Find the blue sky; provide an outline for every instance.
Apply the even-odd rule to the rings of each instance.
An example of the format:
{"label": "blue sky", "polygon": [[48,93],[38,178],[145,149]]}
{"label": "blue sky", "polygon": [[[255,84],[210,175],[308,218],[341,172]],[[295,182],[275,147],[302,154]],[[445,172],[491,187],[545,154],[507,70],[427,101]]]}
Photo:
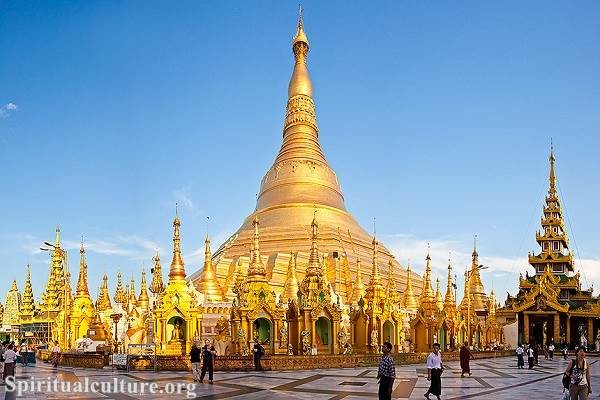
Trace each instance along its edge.
{"label": "blue sky", "polygon": [[[235,231],[252,209],[259,183],[278,151],[292,58],[290,46],[297,19],[297,2],[144,2],[136,1],[60,2],[0,1],[0,175],[2,223],[0,227],[0,254],[4,279],[0,292],[2,300],[13,277],[23,286],[25,264],[31,263],[35,296],[39,297],[47,276],[48,256],[36,250],[42,241],[52,239],[55,225],[60,224],[75,273],[81,234],[86,236],[91,291],[96,292],[102,273],[110,273],[112,290],[117,269],[127,277],[149,267],[154,248],[160,248],[165,269],[170,261],[172,222],[175,201],[181,204],[183,247],[188,273],[200,268],[207,215],[214,245]],[[475,232],[482,262],[491,268],[483,272],[484,284],[504,298],[506,291],[516,292],[518,272],[527,270],[526,251],[537,248],[534,240],[546,188],[550,137],[554,140],[560,189],[568,215],[567,228],[587,287],[600,279],[599,220],[597,210],[600,137],[600,2],[487,2],[306,2],[304,23],[311,45],[309,66],[314,84],[322,147],[340,179],[348,208],[366,228],[377,218],[378,235],[404,265],[409,258],[415,269],[422,271],[427,242],[431,242],[434,274],[444,277],[449,250],[459,272],[467,265]]]}

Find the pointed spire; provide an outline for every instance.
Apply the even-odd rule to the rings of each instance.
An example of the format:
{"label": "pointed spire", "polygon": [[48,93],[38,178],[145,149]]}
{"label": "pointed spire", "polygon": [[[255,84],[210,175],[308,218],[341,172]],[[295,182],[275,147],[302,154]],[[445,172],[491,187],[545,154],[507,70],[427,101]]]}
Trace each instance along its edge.
{"label": "pointed spire", "polygon": [[421,304],[434,301],[435,295],[432,285],[431,278],[431,268],[430,264],[431,260],[430,253],[430,248],[428,243],[428,248],[427,252],[425,273],[423,279],[423,288],[421,296]]}
{"label": "pointed spire", "polygon": [[96,303],[96,309],[100,312],[108,310],[112,308],[109,292],[108,283],[108,278],[107,274],[104,274]]}
{"label": "pointed spire", "polygon": [[446,308],[450,307],[455,308],[455,298],[453,289],[454,289],[452,278],[452,269],[450,259],[449,260],[448,268],[447,285],[444,303]]}
{"label": "pointed spire", "polygon": [[76,291],[76,296],[85,296],[90,297],[88,286],[87,271],[87,264],[84,246],[83,243],[83,238],[82,240],[80,250],[80,263],[79,272]]}
{"label": "pointed spire", "polygon": [[61,245],[61,233],[60,228],[58,225],[55,230],[55,241],[54,246],[56,247],[60,247]]}
{"label": "pointed spire", "polygon": [[123,287],[122,279],[122,275],[121,272],[118,272],[117,277],[117,284],[113,300],[114,299],[115,303],[118,303],[123,305],[126,303],[128,298],[126,290]]}
{"label": "pointed spire", "polygon": [[441,293],[440,284],[440,280],[438,276],[436,279],[436,290],[435,294],[436,302],[436,307],[438,311],[442,311],[444,306],[444,301]]}
{"label": "pointed spire", "polygon": [[297,302],[298,298],[297,295],[299,288],[298,280],[296,273],[297,259],[297,255],[290,251],[290,261],[289,259],[287,274],[283,292],[281,298],[281,303],[287,303],[290,299]]}
{"label": "pointed spire", "polygon": [[156,255],[152,258],[153,266],[151,270],[152,276],[152,281],[150,287],[151,292],[156,295],[162,293],[164,289],[164,286],[162,272],[162,267],[160,261],[160,257],[158,251],[157,251]]}
{"label": "pointed spire", "polygon": [[25,283],[22,299],[21,314],[33,314],[34,308],[34,299],[31,281],[31,275],[30,266],[28,263],[27,267]]}
{"label": "pointed spire", "polygon": [[292,43],[292,48],[296,63],[294,70],[288,89],[288,97],[291,98],[297,95],[304,95],[312,98],[312,83],[306,67],[309,45],[308,39],[303,28],[302,11],[301,9],[299,17],[297,30]]}
{"label": "pointed spire", "polygon": [[[145,270],[142,270],[141,277],[141,288],[138,300],[137,299],[137,304],[141,309],[143,312],[147,312],[149,309],[149,298],[147,288],[146,274]],[[133,282],[132,280],[132,284],[133,286]]]}
{"label": "pointed spire", "polygon": [[177,204],[176,205],[176,214],[173,223],[173,256],[170,268],[169,277],[170,280],[184,280],[186,277],[184,262],[181,255],[180,242],[180,227],[181,223],[178,215]]}
{"label": "pointed spire", "polygon": [[366,291],[365,285],[364,285],[362,277],[361,261],[358,257],[356,263],[357,267],[356,278],[356,283],[354,287],[353,299],[353,303],[356,304],[360,299],[365,297]]}
{"label": "pointed spire", "polygon": [[133,277],[132,277],[129,285],[128,298],[128,303],[129,307],[134,307],[138,305],[137,302],[136,292],[135,285],[135,281]]}
{"label": "pointed spire", "polygon": [[551,150],[549,158],[550,163],[549,184],[549,188],[548,195],[551,196],[556,196],[557,193],[556,188],[555,164],[555,158],[553,150],[553,145],[551,141]]}
{"label": "pointed spire", "polygon": [[378,247],[379,243],[376,238],[377,237],[373,236],[372,245],[372,274],[371,279],[369,283],[371,286],[371,282],[380,284],[380,278],[378,262]]}
{"label": "pointed spire", "polygon": [[477,244],[477,234],[474,234],[473,241],[474,239],[474,243],[472,257],[475,263],[478,259]]}
{"label": "pointed spire", "polygon": [[210,240],[207,233],[205,240],[205,249],[204,253],[205,255],[204,266],[197,287],[198,290],[205,295],[208,302],[219,302],[224,300],[224,296],[223,291],[217,279],[215,269],[212,260],[212,255],[210,245]]}
{"label": "pointed spire", "polygon": [[322,274],[322,267],[319,255],[317,243],[318,235],[318,223],[316,219],[316,210],[315,210],[312,221],[311,226],[311,247],[308,264],[306,271],[306,276],[316,276]]}
{"label": "pointed spire", "polygon": [[259,234],[259,219],[257,215],[253,218],[253,226],[254,230],[253,237],[253,241],[251,251],[251,258],[249,267],[248,272],[248,277],[252,278],[257,277],[266,279],[266,271],[260,255]]}
{"label": "pointed spire", "polygon": [[413,291],[411,279],[411,273],[410,262],[407,268],[407,282],[402,303],[402,305],[407,311],[412,312],[417,311],[418,307],[418,303]]}

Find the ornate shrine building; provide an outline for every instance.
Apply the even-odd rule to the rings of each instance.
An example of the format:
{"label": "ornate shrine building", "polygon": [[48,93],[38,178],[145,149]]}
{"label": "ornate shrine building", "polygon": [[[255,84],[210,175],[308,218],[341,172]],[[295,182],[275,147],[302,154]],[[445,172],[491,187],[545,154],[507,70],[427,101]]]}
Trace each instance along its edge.
{"label": "ornate shrine building", "polygon": [[517,334],[513,346],[519,343],[531,343],[545,345],[552,343],[572,346],[593,344],[600,335],[600,304],[597,297],[593,297],[591,289],[581,289],[580,272],[575,272],[574,254],[569,248],[569,241],[565,226],[561,204],[557,190],[557,180],[555,172],[555,157],[552,150],[550,156],[549,188],[546,196],[541,221],[541,230],[536,232],[536,241],[540,247],[538,253],[528,253],[528,261],[534,271],[533,275],[519,276],[519,292],[514,296],[508,295],[505,306],[497,310],[497,316],[504,325],[517,325]]}

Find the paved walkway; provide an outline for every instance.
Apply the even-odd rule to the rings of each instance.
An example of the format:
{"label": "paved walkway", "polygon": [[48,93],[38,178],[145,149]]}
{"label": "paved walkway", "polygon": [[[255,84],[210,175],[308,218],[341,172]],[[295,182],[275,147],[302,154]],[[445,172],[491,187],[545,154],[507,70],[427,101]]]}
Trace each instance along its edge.
{"label": "paved walkway", "polygon": [[[54,371],[44,363],[35,367],[17,368],[17,380],[30,389],[17,398],[47,400],[69,399],[74,400],[84,399],[88,400],[113,399],[117,400],[181,398],[206,399],[343,399],[352,400],[356,399],[377,398],[376,368],[335,369],[325,370],[256,373],[228,372],[216,372],[214,385],[204,384],[195,385],[189,373],[164,372],[154,373],[150,372],[114,373],[108,368],[101,371],[64,368]],[[568,363],[559,358],[552,361],[540,360],[540,365],[531,370],[516,368],[516,357],[471,361],[473,376],[469,378],[460,378],[460,368],[456,362],[449,362],[442,378],[443,391],[442,398],[446,400],[457,399],[511,400],[516,399],[559,399],[562,393],[561,374]],[[396,366],[397,376],[393,398],[402,399],[424,399],[423,394],[428,386],[426,368],[422,365]],[[120,393],[109,393],[100,387],[95,393],[62,393],[61,385],[71,384],[71,391],[101,382],[114,383],[121,386]],[[590,398],[599,398],[600,388],[600,363],[596,363],[596,357],[588,360],[596,364],[592,368],[592,386],[597,392]],[[33,383],[52,384],[55,377],[60,381],[57,388],[45,386],[31,389]],[[156,385],[155,389],[163,393],[148,394],[150,383]],[[0,393],[4,397],[5,387],[0,387]],[[7,392],[5,398],[15,398]],[[168,396],[165,391],[176,391]]]}

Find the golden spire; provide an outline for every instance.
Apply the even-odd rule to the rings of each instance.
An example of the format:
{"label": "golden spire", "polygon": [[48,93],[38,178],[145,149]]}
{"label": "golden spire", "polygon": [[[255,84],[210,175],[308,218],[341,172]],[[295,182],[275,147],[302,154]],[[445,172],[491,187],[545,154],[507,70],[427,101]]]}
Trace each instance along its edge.
{"label": "golden spire", "polygon": [[197,284],[197,289],[206,296],[206,300],[209,302],[219,302],[224,300],[224,296],[223,291],[217,279],[215,269],[212,261],[212,257],[210,245],[210,240],[207,233],[205,240],[205,252],[204,267],[199,281]]}
{"label": "golden spire", "polygon": [[117,284],[115,292],[114,299],[115,302],[124,305],[127,301],[127,292],[124,290],[122,282],[122,276],[121,272],[118,272],[117,277]]}
{"label": "golden spire", "polygon": [[388,276],[386,288],[386,293],[390,300],[395,303],[398,298],[398,294],[397,283],[395,279],[393,269],[394,265],[391,258],[388,262]]}
{"label": "golden spire", "polygon": [[[146,313],[149,309],[149,298],[147,288],[146,274],[145,270],[142,270],[141,277],[141,290],[138,298],[137,305]],[[132,287],[133,285],[133,279],[132,281]]]}
{"label": "golden spire", "polygon": [[416,312],[419,306],[414,294],[412,286],[411,278],[411,274],[410,263],[407,268],[407,282],[402,303],[402,305],[407,311],[412,312]]}
{"label": "golden spire", "polygon": [[108,282],[108,278],[107,274],[104,274],[98,297],[96,303],[96,309],[101,312],[112,308],[109,293]]}
{"label": "golden spire", "polygon": [[447,286],[444,303],[445,303],[445,307],[447,308],[451,305],[454,309],[455,307],[455,298],[453,289],[454,289],[452,278],[452,269],[451,264],[449,259],[448,269]]}
{"label": "golden spire", "polygon": [[134,306],[133,307],[137,306],[137,301],[135,285],[135,281],[133,277],[132,277],[129,285],[128,298],[128,306],[130,307]]}
{"label": "golden spire", "polygon": [[160,262],[160,257],[158,251],[157,251],[156,255],[152,258],[153,266],[151,270],[152,276],[152,281],[150,287],[150,291],[155,294],[163,293],[164,287],[162,272],[162,268]]}
{"label": "golden spire", "polygon": [[357,262],[356,283],[354,287],[353,299],[353,303],[356,304],[360,299],[365,297],[366,291],[365,285],[364,285],[362,277],[361,262],[360,258],[357,258]]}
{"label": "golden spire", "polygon": [[292,76],[288,88],[288,98],[290,99],[295,96],[302,95],[312,97],[312,84],[306,64],[307,64],[307,57],[309,49],[309,42],[303,28],[302,13],[302,9],[300,9],[297,31],[292,43],[292,49],[296,62]]}
{"label": "golden spire", "polygon": [[434,301],[435,294],[432,287],[431,278],[431,269],[430,262],[431,260],[429,247],[428,245],[428,249],[426,259],[426,264],[425,273],[423,279],[423,290],[421,296],[421,304]]}
{"label": "golden spire", "polygon": [[288,269],[285,283],[283,292],[281,298],[280,302],[285,304],[290,300],[297,302],[298,298],[297,293],[298,295],[299,286],[296,273],[296,267],[297,255],[290,251],[290,259],[288,265]]}
{"label": "golden spire", "polygon": [[439,277],[437,278],[436,279],[436,290],[435,294],[436,302],[436,307],[438,311],[442,311],[444,307],[444,301],[441,292],[440,285],[440,281]]}
{"label": "golden spire", "polygon": [[254,277],[258,277],[262,279],[266,279],[266,271],[260,255],[259,240],[259,221],[258,216],[255,216],[253,222],[254,232],[253,237],[253,241],[251,251],[251,258],[249,267],[248,272],[248,277],[254,279]]}
{"label": "golden spire", "polygon": [[316,210],[315,210],[312,221],[311,226],[311,247],[308,264],[306,271],[306,276],[317,276],[322,274],[322,267],[321,262],[319,256],[317,243],[318,233],[318,223],[316,219]]}
{"label": "golden spire", "polygon": [[548,192],[549,196],[556,196],[557,191],[556,190],[556,186],[555,165],[555,157],[553,151],[553,146],[551,143],[551,150],[549,158],[550,164],[549,185],[549,190]]}
{"label": "golden spire", "polygon": [[25,284],[22,298],[21,313],[24,314],[32,314],[34,310],[34,299],[31,281],[31,275],[30,266],[28,263],[27,267]]}
{"label": "golden spire", "polygon": [[170,268],[169,277],[170,280],[184,280],[186,277],[184,262],[181,255],[180,242],[180,227],[181,223],[178,214],[176,204],[176,214],[173,223],[174,232],[173,237],[173,257]]}
{"label": "golden spire", "polygon": [[477,234],[474,237],[474,249],[472,255],[472,262],[471,269],[468,281],[468,285],[471,296],[471,308],[477,311],[487,310],[487,298],[481,278],[479,268],[478,253],[476,249],[476,244]]}
{"label": "golden spire", "polygon": [[56,248],[60,248],[61,244],[61,235],[60,228],[61,227],[57,226],[55,232],[55,242],[54,247]]}
{"label": "golden spire", "polygon": [[85,254],[85,250],[83,245],[83,241],[82,239],[80,250],[80,263],[78,279],[77,283],[76,296],[85,296],[90,297],[88,286],[87,273],[87,263]]}
{"label": "golden spire", "polygon": [[372,286],[374,284],[381,284],[378,262],[377,255],[378,257],[378,247],[379,243],[376,238],[377,237],[373,236],[372,245],[372,274],[371,278],[369,282],[369,286]]}

